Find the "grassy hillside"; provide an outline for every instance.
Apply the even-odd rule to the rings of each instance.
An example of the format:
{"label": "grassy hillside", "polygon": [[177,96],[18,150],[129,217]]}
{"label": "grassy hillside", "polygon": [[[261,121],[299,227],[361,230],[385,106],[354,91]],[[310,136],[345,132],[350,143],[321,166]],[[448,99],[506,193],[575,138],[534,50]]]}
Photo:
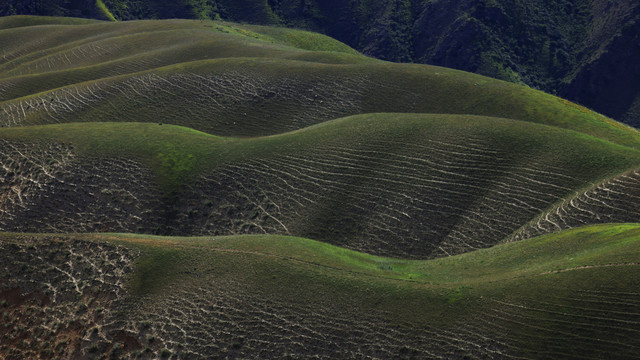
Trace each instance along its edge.
{"label": "grassy hillside", "polygon": [[[176,126],[139,123],[82,123],[2,129],[4,178],[3,190],[5,214],[2,218],[3,231],[122,231],[184,235],[262,233],[304,236],[371,253],[414,258],[446,256],[496,244],[556,204],[573,197],[597,183],[640,166],[640,152],[568,130],[526,122],[477,116],[378,114],[339,119],[285,134],[255,138],[223,138]],[[614,222],[638,217],[631,200],[626,212],[618,212],[592,205],[585,207],[595,215],[582,223],[597,223],[605,216]],[[634,192],[624,187],[618,190],[630,196]],[[93,168],[102,175],[92,176]],[[579,225],[568,223],[564,228]]]}
{"label": "grassy hillside", "polygon": [[422,1],[412,0],[355,0],[351,1],[319,0],[294,1],[284,0],[104,0],[104,11],[94,2],[51,0],[43,3],[17,0],[10,6],[0,4],[0,15],[24,14],[92,17],[106,19],[112,15],[121,20],[168,18],[223,19],[233,21],[286,26],[319,31],[342,41],[370,56],[386,60],[425,63],[459,69],[527,85],[557,94],[636,127],[640,121],[638,105],[640,74],[634,65],[640,61],[640,53],[634,45],[638,42],[640,11],[637,1],[569,0],[560,2],[511,0],[496,1],[490,0]]}
{"label": "grassy hillside", "polygon": [[30,84],[41,87],[43,83],[36,78],[23,84],[22,79],[13,77],[2,81],[9,87],[17,83],[19,97],[0,103],[6,126],[85,121],[140,121],[173,123],[224,136],[260,136],[290,131],[335,118],[362,113],[385,112],[446,113],[483,115],[530,121],[567,128],[636,148],[640,147],[637,131],[588,110],[549,95],[523,87],[452,70],[424,66],[385,64],[354,64],[336,65],[274,59],[235,58],[185,63],[129,75],[98,80],[24,96]]}
{"label": "grassy hillside", "polygon": [[[329,358],[638,358],[640,230],[640,137],[638,131],[568,101],[522,86],[441,67],[390,63],[369,58],[328,37],[303,31],[212,21],[167,20],[160,21],[102,22],[40,17],[0,17],[0,271],[0,358]],[[285,2],[265,1],[251,11],[277,22],[278,11],[260,11]],[[172,5],[177,12],[210,1],[178,1]],[[124,12],[105,0],[101,4],[117,18]],[[207,13],[233,11],[224,1]]]}
{"label": "grassy hillside", "polygon": [[[135,235],[3,235],[0,245],[4,283],[0,283],[4,312],[0,333],[5,338],[0,354],[8,358],[23,356],[71,356],[99,354],[129,358],[230,356],[235,357],[304,357],[313,354],[323,357],[568,358],[596,359],[614,355],[618,358],[637,358],[639,349],[638,258],[640,254],[640,226],[631,224],[583,228],[439,260],[411,261],[375,257],[300,238],[272,236],[247,236],[204,238],[172,238]],[[39,341],[31,349],[18,339],[26,337]],[[7,289],[18,288],[24,296],[13,297]],[[49,278],[47,285],[30,279]],[[29,267],[30,278],[19,268]],[[98,273],[100,281],[91,281]]]}
{"label": "grassy hillside", "polygon": [[[0,37],[6,45],[4,61],[0,63],[0,122],[5,126],[87,121],[142,121],[178,124],[222,136],[260,136],[290,131],[339,117],[372,112],[405,112],[471,114],[524,120],[567,128],[636,148],[640,147],[637,132],[589,110],[566,101],[525,87],[453,70],[429,66],[383,63],[359,55],[343,44],[319,35],[300,31],[214,22],[172,20],[64,25],[42,25],[14,27],[0,31]],[[12,17],[0,21],[15,23],[16,19]],[[34,18],[36,25],[48,19]]]}
{"label": "grassy hillside", "polygon": [[29,16],[17,15],[15,16],[9,16],[0,18],[0,28],[4,30],[28,26],[47,25],[68,25],[93,24],[101,21],[98,20],[79,18],[58,17],[52,16]]}
{"label": "grassy hillside", "polygon": [[[260,57],[260,45],[267,54],[291,51],[298,47],[307,50],[330,51],[357,54],[354,50],[345,45],[325,36],[296,30],[268,30],[262,27],[251,27],[222,22],[207,22],[184,20],[150,21],[135,21],[123,23],[95,22],[83,22],[69,18],[27,17],[26,16],[0,18],[1,37],[5,45],[2,66],[4,71],[22,74],[55,71],[71,67],[79,68],[88,65],[93,65],[155,51],[167,50],[172,45],[179,49],[188,45],[211,49],[216,46],[215,40],[226,40],[227,46],[237,51],[234,56],[248,56],[253,53]],[[189,52],[173,55],[184,62],[205,58],[222,57],[210,51],[207,56],[201,48],[201,58],[195,58]],[[261,41],[258,46],[251,51],[257,40]],[[29,63],[28,69],[17,70]],[[272,35],[260,33],[265,31]]]}

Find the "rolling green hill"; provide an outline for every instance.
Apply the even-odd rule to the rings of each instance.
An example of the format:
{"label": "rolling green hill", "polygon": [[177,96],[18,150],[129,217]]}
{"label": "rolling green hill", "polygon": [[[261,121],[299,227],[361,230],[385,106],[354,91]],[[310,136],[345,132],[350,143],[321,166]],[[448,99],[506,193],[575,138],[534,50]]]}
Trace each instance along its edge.
{"label": "rolling green hill", "polygon": [[223,22],[182,20],[111,22],[42,17],[0,17],[0,293],[0,358],[148,358],[576,358],[638,358],[640,231],[640,133],[632,128],[563,99],[527,87],[443,67],[391,63],[369,58],[326,36],[303,31]]}
{"label": "rolling green hill", "polygon": [[[110,356],[130,358],[259,357],[276,358],[318,356],[324,358],[364,357],[405,358],[417,357],[472,358],[637,358],[639,349],[640,311],[637,298],[640,245],[639,225],[604,225],[569,231],[438,260],[412,261],[376,257],[300,238],[273,236],[246,236],[203,238],[174,238],[133,235],[53,235],[5,234],[0,241],[3,288],[19,289],[0,292],[4,310],[0,333],[5,335],[0,354],[9,358],[21,356]],[[22,338],[32,339],[38,345],[30,346]]]}
{"label": "rolling green hill", "polygon": [[269,135],[302,128],[330,119],[363,113],[389,112],[473,114],[530,121],[572,129],[638,149],[637,131],[570,102],[525,87],[462,72],[437,67],[377,62],[356,54],[344,45],[321,36],[292,30],[278,30],[262,27],[243,27],[225,23],[172,20],[78,25],[48,25],[25,26],[0,31],[0,38],[6,39],[5,61],[0,64],[0,121],[5,126],[87,121],[140,121],[172,123],[223,136],[250,136]]}
{"label": "rolling green hill", "polygon": [[[82,123],[0,129],[3,157],[3,192],[5,216],[1,219],[4,231],[113,231],[187,235],[255,233],[286,234],[307,237],[371,253],[414,258],[445,256],[494,245],[557,204],[588,193],[593,185],[640,167],[640,152],[572,131],[522,121],[472,116],[440,115],[378,114],[339,119],[281,135],[253,138],[222,138],[176,126],[138,123]],[[596,214],[583,223],[601,223],[600,216],[612,222],[637,219],[639,214],[632,198],[622,212],[592,204],[584,207]],[[566,225],[557,225],[560,229],[578,225],[566,218]],[[623,185],[619,190],[631,194]]]}
{"label": "rolling green hill", "polygon": [[[632,185],[623,184],[613,193],[611,184],[636,173],[640,143],[637,131],[569,102],[528,88],[459,71],[430,66],[386,63],[370,59],[329,38],[297,30],[187,20],[79,23],[58,18],[11,17],[0,20],[0,37],[9,40],[0,70],[0,121],[7,129],[0,131],[5,151],[3,229],[25,231],[111,231],[182,235],[256,233],[278,233],[307,237],[376,254],[419,258],[444,256],[584,224],[637,221]],[[351,114],[395,112],[334,120]],[[168,125],[182,125],[211,135]]]}
{"label": "rolling green hill", "polygon": [[68,16],[126,20],[168,18],[216,19],[302,28],[321,32],[338,39],[370,56],[386,60],[425,63],[459,69],[527,85],[562,96],[618,120],[637,127],[640,123],[640,72],[635,65],[640,61],[640,6],[635,0],[564,0],[559,2],[511,0],[457,0],[453,1],[385,0],[354,0],[350,1],[318,0],[293,1],[289,0],[123,0],[86,1],[52,0],[44,2],[15,0],[7,4],[0,3],[0,16],[19,14]]}

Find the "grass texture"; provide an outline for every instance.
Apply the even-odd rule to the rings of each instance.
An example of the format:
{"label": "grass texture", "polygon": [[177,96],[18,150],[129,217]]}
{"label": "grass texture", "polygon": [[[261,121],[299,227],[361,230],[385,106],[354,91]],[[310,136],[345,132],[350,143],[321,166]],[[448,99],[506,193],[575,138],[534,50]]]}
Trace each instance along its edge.
{"label": "grass texture", "polygon": [[[75,268],[101,255],[105,264],[134,255],[126,294],[102,308],[96,322],[80,329],[88,337],[77,346],[90,351],[115,352],[124,356],[157,356],[170,353],[180,357],[237,356],[293,357],[314,354],[325,357],[378,356],[416,356],[484,358],[600,358],[614,355],[619,358],[637,358],[638,305],[635,299],[640,249],[640,227],[636,224],[616,224],[581,228],[438,260],[414,261],[377,257],[302,238],[275,236],[245,236],[182,238],[119,234],[31,235],[3,234],[1,246],[31,247],[33,252],[54,251],[47,259],[58,259],[55,249],[74,244],[78,250],[66,266],[60,265],[83,293],[91,291],[90,280]],[[83,300],[64,300],[69,307]],[[127,339],[126,345],[117,345],[117,339]],[[64,288],[57,288],[59,298],[65,294]],[[36,262],[33,273],[40,273]]]}
{"label": "grass texture", "polygon": [[[90,224],[105,213],[117,217],[119,213],[96,212],[93,203],[104,194],[114,194],[106,200],[137,204],[130,212],[133,217],[153,219],[145,210],[159,215],[155,220],[137,220],[141,228],[119,224],[113,229],[178,235],[201,234],[267,233],[303,236],[371,253],[414,258],[439,257],[488,247],[500,242],[576,226],[603,222],[628,221],[636,216],[634,187],[599,186],[640,167],[640,154],[635,150],[573,131],[528,122],[475,116],[411,114],[368,114],[334,120],[284,134],[251,138],[218,137],[180,126],[143,123],[81,123],[5,128],[0,130],[5,155],[5,179],[17,179],[6,186],[7,205],[33,198],[34,204],[6,209],[16,219],[32,213],[42,224],[4,224],[5,228],[42,231],[57,223],[52,214]],[[108,190],[117,185],[100,185],[94,192],[69,195],[68,184],[96,181],[89,177],[73,178],[75,169],[100,168],[113,184],[129,176],[141,177],[122,191]],[[135,171],[109,163],[108,158],[138,164]],[[545,215],[560,204],[568,203],[556,220]],[[72,231],[65,219],[57,231]],[[25,166],[12,162],[11,157],[24,157]],[[628,200],[619,201],[611,194],[626,193]],[[142,203],[143,194],[149,194],[154,205]],[[85,201],[88,208],[81,210],[71,204]],[[85,230],[105,228],[98,221]],[[575,197],[585,196],[585,203],[575,203]]]}

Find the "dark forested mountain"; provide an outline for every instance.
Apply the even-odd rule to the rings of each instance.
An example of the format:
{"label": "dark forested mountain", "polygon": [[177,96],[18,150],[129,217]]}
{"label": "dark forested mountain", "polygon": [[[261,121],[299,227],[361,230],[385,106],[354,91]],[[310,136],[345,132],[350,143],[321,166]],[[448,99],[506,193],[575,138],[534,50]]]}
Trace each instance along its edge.
{"label": "dark forested mountain", "polygon": [[521,83],[559,95],[629,124],[640,127],[640,6],[638,0],[565,0],[555,1],[533,0],[216,0],[104,0],[95,2],[83,0],[0,0],[0,15],[28,14],[87,17],[126,20],[146,18],[186,18],[217,19],[305,28],[324,33],[342,41],[368,55],[390,61],[426,63],[470,71],[509,81]]}

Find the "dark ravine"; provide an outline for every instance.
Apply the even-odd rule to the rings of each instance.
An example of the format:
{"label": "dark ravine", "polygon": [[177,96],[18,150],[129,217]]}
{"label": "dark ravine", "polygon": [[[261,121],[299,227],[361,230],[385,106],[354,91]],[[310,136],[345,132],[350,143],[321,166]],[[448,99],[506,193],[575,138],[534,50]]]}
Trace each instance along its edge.
{"label": "dark ravine", "polygon": [[586,104],[599,112],[635,127],[640,127],[640,18],[627,23],[622,29],[620,33],[615,35],[604,49],[600,55],[587,60],[585,64],[577,70],[576,74],[566,86],[560,89],[560,94],[579,103]]}

